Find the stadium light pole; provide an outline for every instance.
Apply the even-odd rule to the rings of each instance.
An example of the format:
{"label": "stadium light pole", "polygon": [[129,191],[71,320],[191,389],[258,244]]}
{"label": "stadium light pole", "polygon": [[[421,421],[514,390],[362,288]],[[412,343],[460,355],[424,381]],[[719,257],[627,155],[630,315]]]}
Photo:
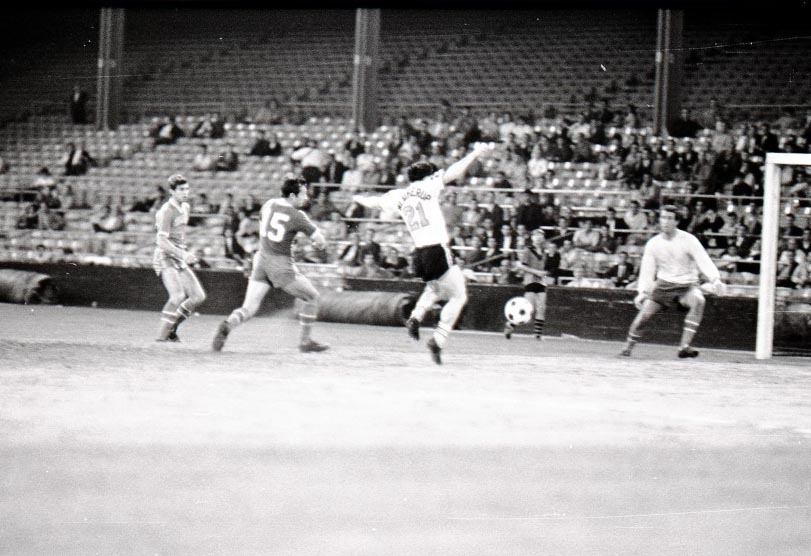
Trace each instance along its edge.
{"label": "stadium light pole", "polygon": [[115,129],[121,121],[122,85],[122,76],[121,65],[123,52],[124,32],[124,9],[103,7],[100,14],[99,43],[97,79],[96,122],[96,130],[106,130]]}
{"label": "stadium light pole", "polygon": [[352,99],[352,117],[354,130],[373,131],[379,124],[378,91],[377,73],[379,55],[380,9],[358,9],[356,13],[354,68]]}

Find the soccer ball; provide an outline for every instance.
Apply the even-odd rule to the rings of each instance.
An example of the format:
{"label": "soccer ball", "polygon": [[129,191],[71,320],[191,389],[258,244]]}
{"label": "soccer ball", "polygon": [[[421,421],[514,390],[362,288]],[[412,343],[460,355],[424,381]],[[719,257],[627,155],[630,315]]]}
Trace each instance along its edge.
{"label": "soccer ball", "polygon": [[513,297],[505,304],[504,313],[508,321],[514,325],[522,325],[530,322],[534,308],[532,303],[524,297]]}

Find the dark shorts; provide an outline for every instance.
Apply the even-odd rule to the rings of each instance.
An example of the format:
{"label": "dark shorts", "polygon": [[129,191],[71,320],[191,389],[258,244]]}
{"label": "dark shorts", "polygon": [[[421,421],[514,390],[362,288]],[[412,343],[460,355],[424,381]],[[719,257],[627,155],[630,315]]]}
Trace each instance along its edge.
{"label": "dark shorts", "polygon": [[413,267],[415,275],[426,282],[438,279],[444,275],[450,268],[452,259],[448,246],[437,244],[418,248],[414,251],[413,258]]}
{"label": "dark shorts", "polygon": [[657,281],[652,293],[649,298],[665,308],[674,309],[681,311],[687,311],[689,308],[682,304],[681,298],[697,286],[693,284],[683,285]]}
{"label": "dark shorts", "polygon": [[524,291],[530,293],[543,293],[546,291],[546,287],[544,284],[537,282],[532,282],[524,286]]}
{"label": "dark shorts", "polygon": [[250,279],[262,282],[266,282],[276,288],[284,288],[294,281],[299,273],[289,256],[281,255],[265,255],[258,250],[253,259],[253,267],[251,272]]}

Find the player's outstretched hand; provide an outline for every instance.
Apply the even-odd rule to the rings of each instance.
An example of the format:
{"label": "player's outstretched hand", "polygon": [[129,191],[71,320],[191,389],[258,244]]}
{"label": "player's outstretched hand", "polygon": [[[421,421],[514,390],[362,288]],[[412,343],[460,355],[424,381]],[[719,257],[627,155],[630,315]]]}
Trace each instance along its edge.
{"label": "player's outstretched hand", "polygon": [[491,142],[490,143],[480,142],[476,142],[473,146],[474,151],[478,154],[482,154],[493,151],[495,147],[495,144]]}

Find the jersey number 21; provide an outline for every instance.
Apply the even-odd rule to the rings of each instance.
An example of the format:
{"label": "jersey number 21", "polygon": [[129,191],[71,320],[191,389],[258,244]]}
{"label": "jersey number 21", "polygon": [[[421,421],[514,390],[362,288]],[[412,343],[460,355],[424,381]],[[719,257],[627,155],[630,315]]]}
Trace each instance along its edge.
{"label": "jersey number 21", "polygon": [[416,209],[410,205],[404,206],[403,211],[404,217],[409,230],[413,231],[426,226],[430,223],[429,222],[426,216],[421,202],[419,202],[415,205]]}

